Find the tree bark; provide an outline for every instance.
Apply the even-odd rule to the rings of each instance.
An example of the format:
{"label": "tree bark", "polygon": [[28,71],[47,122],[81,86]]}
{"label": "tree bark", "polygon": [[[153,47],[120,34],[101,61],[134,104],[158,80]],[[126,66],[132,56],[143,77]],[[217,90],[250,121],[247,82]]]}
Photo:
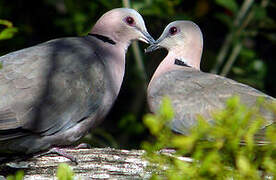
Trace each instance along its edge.
{"label": "tree bark", "polygon": [[33,179],[45,180],[52,179],[56,179],[56,174],[57,168],[60,163],[65,163],[69,164],[72,168],[75,175],[75,179],[120,179],[148,179],[151,175],[151,171],[147,168],[148,162],[142,158],[144,151],[142,150],[121,150],[109,148],[94,148],[92,149],[62,149],[67,153],[73,156],[78,159],[78,164],[75,163],[64,157],[57,155],[53,154],[45,155],[41,157],[32,158],[19,163],[8,163],[4,165],[1,165],[0,174],[5,176],[10,173],[14,173],[20,169],[24,170],[24,180]]}

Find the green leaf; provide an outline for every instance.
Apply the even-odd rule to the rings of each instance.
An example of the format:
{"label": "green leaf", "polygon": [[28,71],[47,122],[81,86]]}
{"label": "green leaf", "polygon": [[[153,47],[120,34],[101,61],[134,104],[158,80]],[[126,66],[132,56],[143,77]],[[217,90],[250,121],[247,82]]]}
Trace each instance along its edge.
{"label": "green leaf", "polygon": [[238,106],[240,102],[240,100],[239,96],[233,96],[233,97],[228,99],[226,103],[228,105],[226,106],[230,108],[234,108],[238,107]]}
{"label": "green leaf", "polygon": [[58,180],[73,180],[74,178],[74,174],[72,169],[69,165],[65,163],[60,163],[62,164],[59,164],[57,171],[57,176]]}
{"label": "green leaf", "polygon": [[221,6],[233,12],[234,13],[236,13],[238,10],[238,5],[236,1],[234,0],[215,0],[216,3]]}
{"label": "green leaf", "polygon": [[247,59],[251,59],[256,57],[256,52],[254,50],[246,48],[242,48],[241,52],[240,53],[241,56],[243,56],[243,58]]}
{"label": "green leaf", "polygon": [[162,104],[160,110],[160,115],[166,119],[166,120],[170,120],[172,119],[174,115],[174,111],[172,107],[171,100],[170,101],[169,97],[164,97],[162,101]]}
{"label": "green leaf", "polygon": [[190,151],[194,146],[196,139],[195,137],[191,136],[177,136],[173,138],[172,141],[173,145],[177,148],[187,149],[185,150]]}
{"label": "green leaf", "polygon": [[11,175],[7,176],[7,180],[23,180],[24,176],[24,171],[22,170],[18,170],[20,171],[17,171],[15,175]]}
{"label": "green leaf", "polygon": [[255,20],[262,20],[266,18],[267,17],[267,13],[265,8],[263,7],[257,6],[252,7],[255,8],[253,10],[255,13],[255,17],[254,15]]}
{"label": "green leaf", "polygon": [[242,155],[238,156],[236,161],[237,167],[239,171],[241,174],[246,176],[250,175],[252,171],[252,167],[250,163],[250,162],[246,156]]}
{"label": "green leaf", "polygon": [[134,114],[128,114],[124,116],[123,117],[120,121],[119,120],[118,127],[121,129],[126,133],[130,135],[131,134],[141,134],[145,129],[142,123],[138,120],[137,119]]}
{"label": "green leaf", "polygon": [[3,25],[9,28],[13,27],[13,26],[12,22],[8,21],[9,20],[4,20],[0,19],[0,25]]}
{"label": "green leaf", "polygon": [[254,69],[254,70],[259,71],[261,71],[265,69],[266,67],[265,68],[265,63],[261,60],[259,59],[258,59],[254,60],[254,62],[252,64],[252,65]]}
{"label": "green leaf", "polygon": [[229,16],[223,13],[216,13],[214,16],[228,27],[228,29],[231,29],[233,25],[233,19]]}
{"label": "green leaf", "polygon": [[145,116],[143,120],[144,124],[148,127],[151,133],[151,134],[156,135],[160,132],[162,128],[162,124],[159,122],[157,117],[151,114],[149,114]]}
{"label": "green leaf", "polygon": [[18,31],[17,28],[11,27],[13,28],[7,28],[0,32],[0,40],[8,39],[12,38],[14,34]]}

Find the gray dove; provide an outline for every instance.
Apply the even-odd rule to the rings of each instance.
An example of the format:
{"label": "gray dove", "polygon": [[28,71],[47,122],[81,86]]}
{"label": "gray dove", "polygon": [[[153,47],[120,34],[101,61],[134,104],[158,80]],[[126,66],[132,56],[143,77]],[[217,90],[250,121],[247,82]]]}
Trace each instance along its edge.
{"label": "gray dove", "polygon": [[125,57],[128,47],[133,40],[140,40],[147,43],[155,41],[148,33],[142,16],[136,11],[132,9],[122,8],[107,11],[96,23],[87,36],[79,37],[72,37],[56,39],[31,47],[7,54],[0,58],[3,67],[0,70],[0,159],[4,159],[15,154],[31,154],[46,150],[52,147],[70,145],[78,140],[86,134],[89,130],[97,125],[107,115],[118,95],[123,79],[125,68]]}
{"label": "gray dove", "polygon": [[[240,96],[241,102],[248,106],[254,106],[259,96],[270,102],[276,102],[274,98],[267,95],[249,86],[218,75],[202,72],[200,69],[200,65],[203,46],[203,37],[200,28],[194,23],[190,21],[174,21],[167,26],[157,41],[152,45],[147,48],[145,52],[150,52],[160,48],[164,48],[168,50],[168,54],[162,61],[154,73],[149,84],[147,91],[147,98],[150,110],[157,113],[163,97],[168,96],[171,100],[175,112],[175,116],[171,123],[171,129],[176,132],[182,134],[187,134],[190,128],[196,124],[197,120],[197,115],[199,114],[206,118],[210,122],[212,122],[211,116],[211,112],[215,110],[224,108],[227,99],[234,95]],[[268,121],[264,128],[270,125],[274,122],[274,115],[268,111],[264,111],[263,114]]]}

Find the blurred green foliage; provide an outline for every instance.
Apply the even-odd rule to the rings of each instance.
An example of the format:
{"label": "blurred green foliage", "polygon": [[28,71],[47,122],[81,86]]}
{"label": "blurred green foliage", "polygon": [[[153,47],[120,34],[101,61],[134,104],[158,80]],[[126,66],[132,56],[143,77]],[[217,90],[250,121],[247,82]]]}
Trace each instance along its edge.
{"label": "blurred green foliage", "polygon": [[68,164],[64,163],[60,163],[57,170],[57,179],[60,180],[73,180],[74,178],[74,173],[72,169]]}
{"label": "blurred green foliage", "polygon": [[[18,31],[17,28],[13,27],[13,24],[9,21],[1,19],[0,20],[0,41],[3,40],[12,38],[17,31]],[[2,68],[2,64],[0,61],[0,69]],[[1,26],[4,26],[4,28],[1,28]]]}
{"label": "blurred green foliage", "polygon": [[0,26],[6,26],[2,29],[0,29],[1,30],[0,33],[0,40],[8,39],[12,38],[14,34],[18,31],[17,28],[13,27],[13,24],[9,21],[0,19]]}
{"label": "blurred green foliage", "polygon": [[24,171],[22,170],[20,170],[16,172],[15,175],[11,175],[7,176],[7,178],[5,179],[10,180],[23,180],[24,176]]}
{"label": "blurred green foliage", "polygon": [[[228,0],[194,0],[131,0],[130,6],[138,10],[144,18],[148,31],[157,39],[167,24],[172,21],[182,19],[192,20],[199,25],[203,32],[204,40],[204,49],[201,68],[204,71],[216,70],[217,74],[221,73],[237,45],[241,47],[229,68],[226,75],[231,78],[250,85],[267,93],[272,96],[276,96],[276,73],[274,69],[276,64],[276,55],[274,51],[276,47],[276,25],[275,21],[276,13],[276,2],[269,0],[252,1]],[[31,46],[51,39],[68,36],[85,35],[101,15],[113,8],[122,7],[122,0],[84,0],[80,1],[74,0],[31,0],[27,1],[16,0],[12,1],[0,1],[0,18],[13,23],[17,30],[12,39],[3,39],[0,43],[0,55]],[[129,50],[127,56],[126,70],[123,84],[118,98],[112,110],[100,128],[95,134],[91,134],[83,140],[99,147],[107,146],[125,148],[138,148],[141,141],[148,138],[148,132],[143,126],[141,120],[144,114],[148,111],[146,99],[146,85],[157,66],[167,53],[161,50],[147,55],[141,54],[146,68],[145,72],[139,71],[133,52]],[[219,64],[218,57],[221,52],[226,52]],[[228,50],[224,51],[222,47],[228,43]],[[139,44],[140,49],[146,48],[145,44]],[[230,34],[229,42],[224,42]],[[0,29],[8,26],[1,24]],[[246,7],[244,2],[251,2]],[[16,30],[9,30],[10,34]],[[140,77],[149,77],[145,79]]]}
{"label": "blurred green foliage", "polygon": [[233,13],[237,13],[239,9],[239,7],[236,1],[234,0],[227,0],[229,1],[221,0],[216,0],[215,2],[219,5],[233,12]]}
{"label": "blurred green foliage", "polygon": [[[152,176],[152,179],[257,179],[263,179],[265,176],[276,177],[276,127],[272,126],[268,127],[265,134],[267,143],[262,145],[258,145],[258,141],[254,138],[258,131],[263,127],[265,120],[260,113],[260,107],[268,108],[276,114],[276,104],[268,105],[262,100],[254,107],[247,107],[240,102],[239,97],[236,96],[229,99],[226,104],[226,108],[213,114],[214,124],[210,125],[203,117],[198,116],[198,124],[193,127],[190,134],[186,136],[172,133],[168,126],[169,122],[172,118],[173,111],[171,107],[169,99],[164,99],[160,113],[156,115],[149,114],[145,116],[144,123],[149,129],[155,140],[151,142],[148,141],[143,143],[142,146],[147,152],[145,157],[158,169],[156,174]],[[165,148],[173,148],[177,150],[173,157],[156,152]],[[184,161],[176,157],[187,156],[192,158],[191,162]]]}

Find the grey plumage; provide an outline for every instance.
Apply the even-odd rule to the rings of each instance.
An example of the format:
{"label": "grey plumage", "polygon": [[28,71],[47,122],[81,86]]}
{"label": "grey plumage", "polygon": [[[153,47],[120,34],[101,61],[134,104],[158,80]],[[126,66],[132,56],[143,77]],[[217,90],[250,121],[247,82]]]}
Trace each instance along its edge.
{"label": "grey plumage", "polygon": [[[91,37],[82,37],[80,38],[67,38],[54,40],[29,48],[9,54],[0,58],[4,68],[0,72],[0,117],[1,121],[0,126],[0,150],[9,150],[22,152],[23,148],[26,153],[31,153],[36,151],[42,147],[45,149],[49,148],[51,139],[55,138],[56,145],[66,145],[76,141],[88,131],[87,127],[92,127],[96,122],[92,121],[93,125],[85,126],[87,118],[100,119],[101,114],[110,109],[100,103],[109,83],[110,75],[109,73],[101,70],[106,69],[104,62],[96,56],[95,49],[96,44],[91,42]],[[83,125],[78,128],[86,128],[81,130],[68,132],[64,134],[59,133],[70,129],[79,123]],[[95,114],[91,117],[92,112],[99,111],[100,108],[102,112]],[[71,136],[68,141],[64,142],[66,136]],[[19,138],[27,138],[31,140],[23,141]],[[57,134],[61,134],[57,137],[50,137]],[[110,99],[111,102],[115,99]],[[32,146],[38,146],[37,148]]]}
{"label": "grey plumage", "polygon": [[[0,57],[0,61],[4,67],[0,71],[0,160],[7,156],[14,153],[25,154],[32,154],[49,148],[53,146],[69,145],[80,139],[89,130],[100,122],[106,115],[112,106],[118,95],[124,75],[125,55],[128,47],[132,40],[140,40],[146,42],[152,42],[153,38],[147,32],[143,19],[139,13],[132,9],[122,8],[118,8],[105,13],[97,22],[92,29],[88,36],[56,39]],[[132,18],[131,24],[125,18]]]}
{"label": "grey plumage", "polygon": [[[234,95],[240,96],[241,102],[250,107],[256,105],[257,97],[263,97],[270,102],[275,101],[275,99],[251,87],[224,77],[212,74],[202,72],[192,68],[186,68],[182,70],[176,70],[164,73],[153,81],[148,89],[148,101],[152,111],[157,113],[164,96],[168,96],[171,100],[174,108],[175,116],[171,124],[171,127],[173,131],[183,134],[187,134],[190,128],[196,124],[197,120],[197,115],[201,115],[209,121],[212,121],[211,112],[224,108],[226,100]],[[268,120],[265,126],[267,126],[273,123],[274,114],[262,108],[264,117]]]}

